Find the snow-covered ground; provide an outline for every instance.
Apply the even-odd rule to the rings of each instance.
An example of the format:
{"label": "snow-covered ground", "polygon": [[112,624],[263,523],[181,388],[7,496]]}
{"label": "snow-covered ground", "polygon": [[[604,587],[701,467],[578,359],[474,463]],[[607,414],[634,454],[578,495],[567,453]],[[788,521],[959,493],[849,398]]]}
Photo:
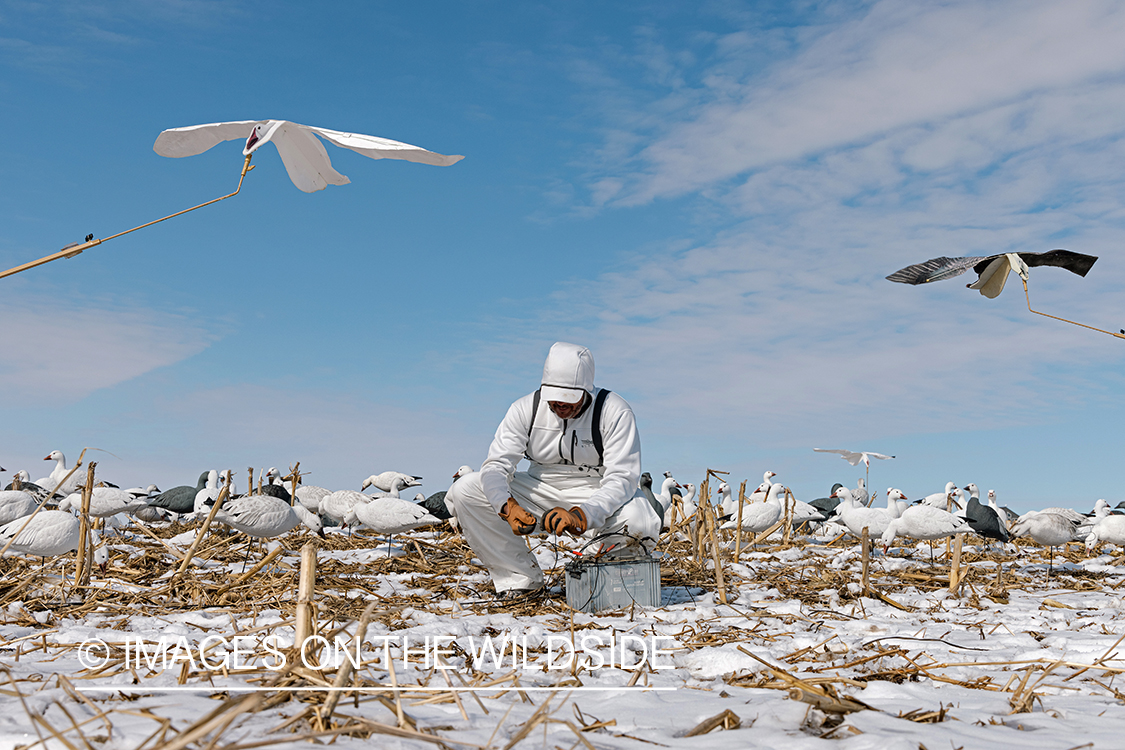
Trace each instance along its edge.
{"label": "snow-covered ground", "polygon": [[[1048,584],[1046,560],[1035,547],[983,556],[967,541],[962,559],[968,573],[958,593],[948,591],[948,563],[930,564],[927,544],[873,555],[869,574],[875,593],[862,590],[859,545],[847,540],[828,546],[806,538],[744,550],[738,563],[726,548],[722,565],[729,604],[719,604],[712,563],[697,565],[684,541],[663,550],[663,605],[594,615],[570,611],[558,585],[547,599],[509,604],[492,601],[488,581],[459,537],[421,531],[395,539],[392,557],[384,540],[333,533],[317,550],[316,639],[309,642],[308,668],[292,650],[302,531],[284,539],[285,551],[265,570],[230,588],[244,566],[239,538],[205,540],[201,561],[173,586],[167,583],[176,561],[195,536],[190,529],[155,529],[162,543],[134,531],[111,541],[110,567],[85,590],[58,585],[62,565],[7,557],[0,592],[0,748],[236,748],[301,746],[332,741],[339,747],[539,747],[650,748],[655,747],[997,748],[1119,748],[1125,736],[1125,686],[1115,679],[1125,667],[1121,561],[1108,556],[1054,555],[1055,569]],[[363,689],[341,694],[330,715],[325,704],[342,665],[350,665],[362,613],[372,603],[358,668],[341,683]],[[537,551],[542,565],[557,569],[561,556],[544,546]],[[690,737],[691,730],[714,716],[715,729]],[[572,643],[583,658],[568,661]]]}

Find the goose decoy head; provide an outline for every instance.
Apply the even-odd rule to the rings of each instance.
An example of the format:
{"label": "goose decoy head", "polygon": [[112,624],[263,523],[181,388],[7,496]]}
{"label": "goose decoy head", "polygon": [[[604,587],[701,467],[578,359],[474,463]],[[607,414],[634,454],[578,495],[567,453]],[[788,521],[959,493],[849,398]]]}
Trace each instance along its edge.
{"label": "goose decoy head", "polygon": [[245,144],[243,154],[248,155],[252,153],[263,141],[265,133],[265,124],[259,123],[254,126]]}

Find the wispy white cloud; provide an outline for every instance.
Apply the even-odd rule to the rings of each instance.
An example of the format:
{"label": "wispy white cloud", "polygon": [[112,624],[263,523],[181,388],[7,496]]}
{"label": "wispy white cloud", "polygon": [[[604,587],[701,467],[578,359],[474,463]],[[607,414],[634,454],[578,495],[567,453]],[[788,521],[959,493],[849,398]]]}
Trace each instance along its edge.
{"label": "wispy white cloud", "polygon": [[[593,202],[620,206],[689,193],[709,211],[720,206],[728,228],[708,241],[641,254],[634,265],[565,288],[529,337],[549,339],[566,319],[574,336],[585,335],[617,384],[695,435],[701,427],[727,430],[733,440],[772,441],[947,431],[966,424],[983,429],[1044,422],[1075,406],[1109,398],[1118,353],[1108,338],[1028,314],[1017,282],[1001,299],[988,301],[956,282],[914,289],[882,280],[900,266],[934,257],[1070,247],[1103,257],[1088,280],[1045,268],[1032,273],[1033,300],[1038,308],[1115,328],[1113,299],[1103,294],[1125,282],[1125,268],[1109,250],[1125,240],[1119,197],[1125,184],[1125,50],[1119,43],[1125,12],[1115,4],[944,4],[938,7],[883,1],[847,19],[797,34],[793,52],[758,74],[737,76],[739,55],[757,55],[755,35],[741,32],[713,41],[721,51],[695,78],[715,85],[684,93],[682,78],[663,69],[677,56],[650,49],[669,96],[617,121],[611,104],[607,143],[589,187]],[[650,134],[634,158],[617,158],[629,139],[614,128]]]}
{"label": "wispy white cloud", "polygon": [[[614,191],[613,174],[596,181],[593,190],[597,200],[636,204],[658,197],[684,194],[752,170],[876,138],[900,128],[936,122],[1109,77],[1120,77],[1125,69],[1125,48],[1119,42],[1125,29],[1125,8],[1110,2],[1052,3],[951,3],[938,6],[882,0],[855,17],[816,31],[794,54],[734,82],[725,70],[731,65],[722,59],[701,74],[690,98],[677,86],[667,95],[671,101],[691,104],[661,112],[669,123],[637,154],[618,190]],[[754,43],[741,32],[716,42],[712,53],[727,58],[749,53]]]}
{"label": "wispy white cloud", "polygon": [[179,362],[205,349],[213,337],[198,324],[182,316],[135,306],[87,300],[55,300],[31,301],[10,295],[0,300],[0,317],[3,321],[5,356],[0,357],[0,392],[13,399],[32,397],[58,405],[74,402],[96,391],[137,377],[152,370]]}

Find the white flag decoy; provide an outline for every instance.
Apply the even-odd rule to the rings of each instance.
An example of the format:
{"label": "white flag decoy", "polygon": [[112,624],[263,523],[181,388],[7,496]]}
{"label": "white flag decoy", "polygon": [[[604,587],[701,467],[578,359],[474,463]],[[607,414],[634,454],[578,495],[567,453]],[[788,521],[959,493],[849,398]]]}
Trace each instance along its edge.
{"label": "white flag decoy", "polygon": [[954,258],[944,256],[908,266],[886,277],[889,281],[917,285],[953,278],[973,269],[978,275],[978,280],[966,286],[976,290],[989,299],[999,296],[1010,273],[1014,272],[1021,278],[1029,312],[1125,339],[1125,328],[1118,333],[1031,309],[1028,287],[1029,267],[1050,266],[1063,268],[1084,278],[1097,260],[1097,256],[1092,256],[1061,249],[1046,252],[1015,252],[992,255]]}
{"label": "white flag decoy", "polygon": [[978,274],[978,280],[966,286],[989,298],[996,298],[1004,288],[1004,284],[1010,271],[1016,272],[1025,282],[1028,278],[1028,267],[1051,266],[1064,268],[1084,278],[1096,261],[1097,257],[1060,249],[1047,252],[1039,253],[1027,252],[1005,253],[988,256],[976,256],[955,258],[940,257],[906,267],[886,277],[890,281],[915,285],[948,279],[963,274],[971,268]]}
{"label": "white flag decoy", "polygon": [[861,461],[866,467],[870,466],[870,458],[883,459],[892,459],[896,457],[872,452],[857,452],[844,449],[819,449],[813,448],[814,452],[822,452],[839,454],[853,466],[857,466]]}
{"label": "white flag decoy", "polygon": [[342,132],[279,120],[258,120],[215,123],[169,129],[159,135],[153,147],[155,152],[165,157],[180,158],[199,154],[224,141],[247,139],[243,152],[247,157],[268,142],[274,143],[293,183],[301,190],[308,193],[323,190],[327,185],[347,185],[351,180],[335,170],[320,138],[373,159],[389,158],[437,166],[450,166],[465,157],[458,155],[447,156],[405,143],[369,135]]}

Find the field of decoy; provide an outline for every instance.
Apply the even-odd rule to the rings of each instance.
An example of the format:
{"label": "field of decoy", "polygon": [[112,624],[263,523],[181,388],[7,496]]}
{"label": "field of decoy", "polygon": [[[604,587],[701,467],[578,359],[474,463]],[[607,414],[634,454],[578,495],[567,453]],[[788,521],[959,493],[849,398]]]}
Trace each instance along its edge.
{"label": "field of decoy", "polygon": [[443,525],[387,537],[362,530],[327,529],[322,538],[303,525],[264,543],[207,521],[135,522],[101,534],[101,553],[0,558],[0,748],[246,749],[332,743],[340,747],[553,748],[725,747],[1062,748],[1114,747],[1125,722],[1121,615],[1123,558],[1075,544],[1059,547],[1049,561],[1045,549],[1020,539],[1001,546],[966,534],[933,543],[879,545],[842,533],[830,537],[779,521],[758,534],[723,529],[711,502],[713,473],[700,482],[696,514],[676,518],[659,543],[661,604],[588,614],[567,607],[561,568],[578,547],[574,540],[536,537],[532,543],[550,584],[544,597],[496,601],[488,576],[458,533]]}

